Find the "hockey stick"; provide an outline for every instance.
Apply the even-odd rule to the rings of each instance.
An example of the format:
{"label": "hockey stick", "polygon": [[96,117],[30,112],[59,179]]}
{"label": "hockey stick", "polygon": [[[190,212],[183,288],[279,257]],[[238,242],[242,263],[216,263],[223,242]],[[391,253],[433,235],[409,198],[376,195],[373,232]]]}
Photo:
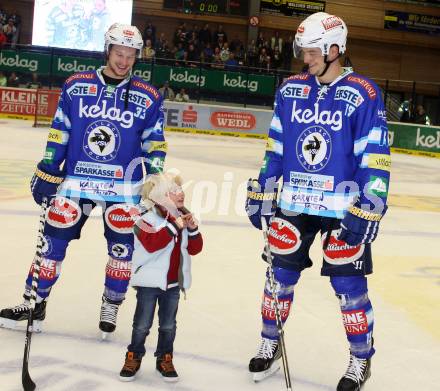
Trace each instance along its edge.
{"label": "hockey stick", "polygon": [[33,314],[35,309],[40,270],[42,259],[43,237],[46,218],[46,213],[48,206],[48,200],[45,196],[42,201],[41,208],[39,226],[37,243],[33,269],[32,282],[29,311],[27,326],[23,360],[22,371],[22,383],[24,391],[35,391],[36,385],[31,378],[29,372],[29,357],[33,327]]}
{"label": "hockey stick", "polygon": [[272,256],[268,236],[268,228],[266,220],[262,215],[261,221],[262,223],[262,228],[264,240],[266,257],[269,265],[268,269],[269,275],[269,282],[272,295],[275,305],[275,311],[276,325],[278,330],[279,338],[279,342],[281,350],[282,361],[283,365],[284,375],[286,386],[287,391],[291,391],[292,390],[290,374],[288,363],[287,355],[285,346],[284,333],[281,317],[279,306],[278,296],[276,290],[275,278],[272,266]]}

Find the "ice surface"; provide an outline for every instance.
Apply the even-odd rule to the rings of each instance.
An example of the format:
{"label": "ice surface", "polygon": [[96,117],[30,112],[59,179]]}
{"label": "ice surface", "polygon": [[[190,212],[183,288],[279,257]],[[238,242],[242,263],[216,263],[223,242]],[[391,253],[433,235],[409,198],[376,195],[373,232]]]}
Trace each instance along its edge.
{"label": "ice surface", "polygon": [[[147,353],[136,381],[122,384],[117,378],[130,337],[135,298],[131,289],[119,313],[117,330],[109,341],[101,341],[98,329],[99,311],[107,256],[101,219],[96,215],[87,222],[80,241],[71,242],[60,279],[53,290],[49,301],[44,333],[33,336],[29,371],[40,390],[119,390],[244,391],[285,390],[282,372],[258,384],[253,383],[247,369],[248,361],[255,353],[259,343],[260,323],[259,307],[264,280],[265,265],[260,259],[262,244],[261,233],[251,227],[243,213],[244,185],[248,178],[257,175],[264,151],[264,141],[168,133],[169,151],[166,166],[180,170],[187,184],[188,206],[200,214],[205,246],[203,253],[193,259],[193,285],[185,300],[181,299],[175,348],[175,365],[181,379],[177,384],[167,385],[155,374],[153,354],[157,338],[156,323],[147,341]],[[375,344],[377,352],[372,361],[372,377],[365,386],[364,391],[415,390],[433,391],[440,389],[440,235],[440,160],[395,154],[393,158],[390,209],[381,225],[381,233],[373,247],[375,273],[369,279],[370,296],[375,310]],[[0,308],[20,303],[25,277],[35,250],[39,211],[29,193],[28,184],[36,162],[42,157],[48,129],[33,129],[27,121],[0,120],[0,214],[2,222],[0,245],[2,253],[0,280]],[[294,391],[334,390],[348,363],[348,349],[337,301],[327,278],[319,276],[321,258],[318,242],[311,248],[315,266],[304,272],[295,292],[293,312],[285,329]],[[0,328],[0,391],[21,390],[21,367],[25,333]]]}

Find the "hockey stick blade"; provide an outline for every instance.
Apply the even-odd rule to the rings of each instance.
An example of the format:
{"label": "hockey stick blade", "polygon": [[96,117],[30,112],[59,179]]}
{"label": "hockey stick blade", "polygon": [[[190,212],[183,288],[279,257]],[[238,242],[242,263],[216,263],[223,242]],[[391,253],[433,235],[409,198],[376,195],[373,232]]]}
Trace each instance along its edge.
{"label": "hockey stick blade", "polygon": [[36,301],[40,269],[42,257],[43,240],[46,212],[48,205],[48,199],[44,197],[41,205],[41,209],[38,234],[38,238],[34,263],[32,281],[30,302],[28,319],[26,331],[26,335],[22,368],[22,384],[24,391],[35,391],[36,386],[31,377],[29,371],[29,360],[31,341],[33,330],[33,320]]}
{"label": "hockey stick blade", "polygon": [[29,357],[31,341],[32,333],[30,325],[33,315],[31,312],[29,315],[27,331],[26,332],[26,338],[24,352],[22,371],[22,383],[24,391],[35,391],[36,385],[31,378],[29,372]]}

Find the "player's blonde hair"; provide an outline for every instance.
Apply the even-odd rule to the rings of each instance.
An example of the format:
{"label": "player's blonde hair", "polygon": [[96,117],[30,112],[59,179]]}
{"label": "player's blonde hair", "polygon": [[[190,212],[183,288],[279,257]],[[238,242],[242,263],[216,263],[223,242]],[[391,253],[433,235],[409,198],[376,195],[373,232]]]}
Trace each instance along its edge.
{"label": "player's blonde hair", "polygon": [[144,204],[147,209],[149,209],[155,205],[155,204],[160,203],[160,200],[167,196],[168,193],[174,191],[178,188],[182,186],[183,181],[180,175],[169,171],[167,172],[150,175],[147,178],[142,188],[141,196]]}

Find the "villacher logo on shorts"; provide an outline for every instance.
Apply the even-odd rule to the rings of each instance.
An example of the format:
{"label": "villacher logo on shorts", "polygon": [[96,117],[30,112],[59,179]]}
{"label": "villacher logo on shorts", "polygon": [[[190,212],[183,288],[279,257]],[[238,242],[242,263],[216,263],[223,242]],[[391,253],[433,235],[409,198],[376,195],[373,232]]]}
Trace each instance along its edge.
{"label": "villacher logo on shorts", "polygon": [[327,131],[323,127],[317,126],[311,126],[303,131],[297,140],[296,149],[298,160],[307,172],[316,172],[322,170],[327,164],[330,159],[332,151],[331,137]]}
{"label": "villacher logo on shorts", "polygon": [[118,129],[110,122],[101,120],[90,124],[85,133],[83,143],[83,149],[87,155],[87,156],[96,161],[104,162],[113,160],[117,155],[120,145],[120,135]]}
{"label": "villacher logo on shorts", "polygon": [[82,214],[81,209],[78,204],[71,200],[67,198],[61,197],[56,197],[51,203],[49,211],[47,215],[47,223],[55,227],[62,228],[67,228],[71,227],[76,224],[79,220]]}
{"label": "villacher logo on shorts", "polygon": [[293,225],[287,221],[277,217],[272,219],[271,225],[269,231],[269,240],[270,248],[273,253],[280,254],[288,254],[293,253],[298,250],[301,244],[300,233],[298,229]]}
{"label": "villacher logo on shorts", "polygon": [[[337,239],[338,236],[341,230],[339,229],[331,232],[331,236],[327,246],[327,248],[324,252],[324,258],[327,263],[334,265],[344,265],[349,264],[360,259],[364,253],[365,245],[351,246],[344,241]],[[321,239],[324,244],[326,240],[327,233],[324,233]]]}
{"label": "villacher logo on shorts", "polygon": [[105,215],[105,220],[108,226],[114,231],[120,233],[131,233],[133,228],[134,222],[140,214],[140,210],[136,207],[132,205],[120,204],[116,204],[111,206],[106,210]]}

